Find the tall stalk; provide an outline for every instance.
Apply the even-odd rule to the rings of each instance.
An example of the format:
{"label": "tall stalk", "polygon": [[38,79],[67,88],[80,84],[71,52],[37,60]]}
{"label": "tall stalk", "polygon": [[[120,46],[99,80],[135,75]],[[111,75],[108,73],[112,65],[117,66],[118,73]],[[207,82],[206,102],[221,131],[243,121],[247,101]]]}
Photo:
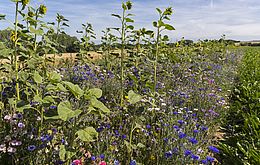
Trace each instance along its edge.
{"label": "tall stalk", "polygon": [[153,98],[154,96],[153,103],[153,107],[155,104],[156,95],[157,77],[158,62],[158,58],[160,51],[160,45],[162,41],[161,36],[162,31],[167,30],[175,30],[175,28],[169,24],[164,23],[163,21],[166,20],[170,20],[169,16],[173,15],[172,14],[172,8],[170,7],[168,8],[167,8],[163,11],[162,11],[158,8],[155,9],[159,12],[159,17],[158,21],[154,21],[153,24],[154,27],[156,27],[156,35],[155,46],[156,46],[155,50],[154,65],[154,83],[152,91],[153,91]]}
{"label": "tall stalk", "polygon": [[125,2],[127,3],[122,3],[122,7],[123,11],[121,16],[116,14],[112,14],[112,16],[117,17],[121,22],[121,27],[119,28],[113,28],[116,29],[120,34],[121,43],[120,58],[120,104],[121,108],[123,106],[124,96],[124,57],[125,59],[124,55],[125,45],[127,36],[126,35],[129,30],[133,30],[134,27],[131,25],[126,24],[128,23],[132,23],[135,21],[128,17],[132,16],[132,14],[127,14],[126,11],[130,10],[132,7],[132,3],[129,1]]}
{"label": "tall stalk", "polygon": [[17,100],[20,100],[20,92],[18,80],[19,80],[18,70],[19,68],[18,60],[17,47],[18,37],[17,33],[18,21],[18,16],[19,2],[16,2],[15,20],[14,35],[14,52],[15,68],[15,72],[16,76],[15,80],[16,88],[16,92]]}
{"label": "tall stalk", "polygon": [[125,41],[125,14],[126,10],[123,10],[122,18],[121,29],[121,38],[122,36],[121,45],[121,50],[120,67],[121,69],[120,74],[120,89],[121,87],[120,94],[120,104],[121,108],[123,104],[124,92],[124,57]]}

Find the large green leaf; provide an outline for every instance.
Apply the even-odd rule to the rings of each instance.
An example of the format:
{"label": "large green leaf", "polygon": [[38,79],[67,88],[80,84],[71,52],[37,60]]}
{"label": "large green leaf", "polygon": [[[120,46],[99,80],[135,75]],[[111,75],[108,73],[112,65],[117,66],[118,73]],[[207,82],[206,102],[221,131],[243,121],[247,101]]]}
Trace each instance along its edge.
{"label": "large green leaf", "polygon": [[166,24],[164,24],[165,29],[170,30],[175,30],[175,29],[172,25]]}
{"label": "large green leaf", "polygon": [[60,159],[60,160],[65,161],[67,159],[69,159],[73,157],[76,153],[74,152],[66,151],[65,146],[64,145],[60,145],[59,155]]}
{"label": "large green leaf", "polygon": [[129,18],[125,18],[125,21],[128,22],[134,23],[133,22],[135,21],[133,19]]}
{"label": "large green leaf", "polygon": [[38,84],[41,84],[42,82],[42,78],[39,73],[40,72],[35,71],[33,77],[34,81]]}
{"label": "large green leaf", "polygon": [[63,82],[74,96],[79,99],[82,95],[83,97],[84,92],[78,85],[74,85],[73,83],[65,81],[63,81]]}
{"label": "large green leaf", "polygon": [[94,96],[97,98],[100,98],[102,95],[102,90],[98,88],[92,88],[94,89],[89,89],[88,91],[89,95]]}
{"label": "large green leaf", "polygon": [[111,15],[120,19],[121,19],[121,16],[116,14],[111,14]]}
{"label": "large green leaf", "polygon": [[31,33],[33,33],[37,35],[43,35],[44,33],[45,32],[41,29],[37,29],[37,30],[31,26],[30,25],[30,29],[29,27]]}
{"label": "large green leaf", "polygon": [[92,97],[90,101],[91,101],[91,105],[96,108],[97,108],[103,112],[105,113],[109,113],[110,111],[102,102],[98,100],[94,97]]}
{"label": "large green leaf", "polygon": [[128,93],[128,99],[130,103],[130,104],[134,104],[140,101],[141,101],[142,97],[141,95],[137,94],[132,90],[131,89]]}
{"label": "large green leaf", "polygon": [[55,72],[50,72],[49,75],[49,81],[53,83],[57,83],[61,81],[61,77],[60,74],[59,74]]}
{"label": "large green leaf", "polygon": [[70,119],[71,118],[76,117],[80,115],[82,111],[81,110],[77,110],[73,111],[71,105],[69,101],[63,101],[65,102],[61,102],[58,106],[58,114],[60,119],[64,121],[66,121]]}
{"label": "large green leaf", "polygon": [[78,131],[74,134],[78,135],[78,138],[83,141],[86,142],[90,142],[95,141],[98,135],[98,131],[97,133],[96,130],[92,127],[88,127],[86,128]]}
{"label": "large green leaf", "polygon": [[44,97],[43,101],[42,99],[43,103],[47,104],[50,103],[54,103],[56,101],[51,97],[53,96],[48,96]]}

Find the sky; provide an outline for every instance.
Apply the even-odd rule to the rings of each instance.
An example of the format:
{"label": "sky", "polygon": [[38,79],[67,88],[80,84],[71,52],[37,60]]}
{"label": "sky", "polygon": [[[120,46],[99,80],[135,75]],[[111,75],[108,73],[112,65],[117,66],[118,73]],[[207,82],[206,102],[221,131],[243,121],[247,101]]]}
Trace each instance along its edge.
{"label": "sky", "polygon": [[[174,26],[176,30],[174,31],[166,32],[172,42],[179,40],[183,37],[186,39],[198,40],[211,39],[219,39],[224,33],[227,39],[242,40],[260,40],[260,0],[132,0],[133,4],[133,9],[129,12],[135,15],[133,18],[135,21],[134,25],[136,29],[144,27],[147,29],[155,30],[152,25],[152,22],[158,19],[158,14],[154,8],[160,8],[173,7],[173,15],[168,23]],[[79,37],[75,30],[82,30],[81,24],[88,22],[92,24],[97,37],[96,42],[99,42],[103,30],[108,27],[119,27],[120,25],[117,19],[111,16],[112,13],[117,14],[122,14],[121,6],[122,0],[31,0],[31,5],[36,6],[43,4],[47,6],[47,14],[43,20],[51,22],[55,21],[56,13],[60,13],[68,19],[70,27],[65,29],[68,34]],[[15,6],[10,0],[0,0],[0,14],[5,14],[8,20],[13,22],[14,18]],[[7,21],[0,21],[0,30],[4,29],[12,24]]]}

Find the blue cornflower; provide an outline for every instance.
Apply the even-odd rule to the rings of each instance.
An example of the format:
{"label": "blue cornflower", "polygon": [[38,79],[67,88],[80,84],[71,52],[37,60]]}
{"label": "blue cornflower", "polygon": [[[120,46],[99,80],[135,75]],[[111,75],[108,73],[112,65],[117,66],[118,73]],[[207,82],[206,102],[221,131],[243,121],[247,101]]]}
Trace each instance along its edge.
{"label": "blue cornflower", "polygon": [[57,161],[57,164],[64,164],[65,162],[61,160]]}
{"label": "blue cornflower", "polygon": [[168,138],[165,138],[163,139],[165,143],[168,143],[169,138],[168,140]]}
{"label": "blue cornflower", "polygon": [[147,124],[146,127],[148,129],[152,128],[151,127],[151,125]]}
{"label": "blue cornflower", "polygon": [[209,146],[208,149],[213,152],[215,153],[219,153],[219,151],[216,147],[212,146]]}
{"label": "blue cornflower", "polygon": [[199,141],[194,138],[190,138],[189,141],[190,142],[193,144],[197,144],[198,142]]}
{"label": "blue cornflower", "polygon": [[106,155],[102,154],[100,156],[101,160],[104,160],[105,156]]}
{"label": "blue cornflower", "polygon": [[201,130],[203,131],[207,131],[208,129],[209,128],[205,126],[201,126]]}
{"label": "blue cornflower", "polygon": [[191,157],[193,160],[199,160],[201,158],[197,155],[192,154]]}
{"label": "blue cornflower", "polygon": [[56,134],[58,132],[56,128],[53,128],[51,129],[53,134]]}
{"label": "blue cornflower", "polygon": [[136,165],[137,164],[135,160],[131,160],[130,164],[128,165]]}
{"label": "blue cornflower", "polygon": [[199,130],[195,129],[194,131],[193,129],[193,133],[197,134],[198,132],[199,134]]}
{"label": "blue cornflower", "polygon": [[165,153],[165,158],[171,158],[173,154],[172,151],[169,151]]}
{"label": "blue cornflower", "polygon": [[102,132],[104,128],[103,126],[99,126],[101,127],[97,128],[97,132]]}
{"label": "blue cornflower", "polygon": [[50,109],[56,109],[58,107],[56,105],[52,105],[51,104]]}
{"label": "blue cornflower", "polygon": [[201,161],[202,164],[207,164],[209,162],[205,159],[204,159],[202,160]]}
{"label": "blue cornflower", "polygon": [[212,162],[216,159],[210,156],[208,156],[206,157],[207,161],[208,161],[212,163]]}
{"label": "blue cornflower", "polygon": [[185,133],[181,132],[179,134],[179,138],[181,139],[186,137],[187,135]]}
{"label": "blue cornflower", "polygon": [[34,151],[36,148],[36,146],[35,145],[31,145],[26,148],[30,151]]}
{"label": "blue cornflower", "polygon": [[96,157],[95,156],[91,156],[91,160],[94,161],[96,160]]}
{"label": "blue cornflower", "polygon": [[124,139],[128,137],[124,134],[123,136],[122,134],[122,139]]}
{"label": "blue cornflower", "polygon": [[114,165],[120,165],[120,162],[118,160],[114,160]]}
{"label": "blue cornflower", "polygon": [[112,125],[108,124],[107,123],[106,128],[110,129],[112,127],[110,126]]}
{"label": "blue cornflower", "polygon": [[23,116],[21,113],[18,113],[17,116],[20,120]]}
{"label": "blue cornflower", "polygon": [[182,120],[178,120],[178,123],[182,125],[183,123],[184,125],[184,121]]}
{"label": "blue cornflower", "polygon": [[188,150],[186,150],[185,149],[184,154],[186,157],[190,155],[191,153],[192,155],[192,151]]}
{"label": "blue cornflower", "polygon": [[181,130],[180,129],[179,126],[175,125],[172,127],[177,131]]}

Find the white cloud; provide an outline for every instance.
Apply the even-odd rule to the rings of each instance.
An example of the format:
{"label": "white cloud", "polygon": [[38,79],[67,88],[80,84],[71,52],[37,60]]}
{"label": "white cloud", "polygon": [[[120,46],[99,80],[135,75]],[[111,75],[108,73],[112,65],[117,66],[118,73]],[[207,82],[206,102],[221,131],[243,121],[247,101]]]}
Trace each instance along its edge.
{"label": "white cloud", "polygon": [[[153,30],[152,21],[156,20],[158,16],[155,9],[156,7],[165,8],[169,6],[173,6],[174,14],[170,22],[176,29],[176,31],[168,32],[169,36],[174,40],[184,37],[190,39],[220,38],[222,34],[226,34],[228,38],[232,38],[240,40],[251,40],[260,38],[260,0],[141,0],[133,0],[133,9],[132,11],[135,15],[134,19],[136,28],[146,27]],[[32,0],[33,5],[44,3],[48,6],[48,13],[45,19],[47,21],[54,21],[56,13],[59,12],[69,19],[70,28],[66,29],[69,34],[76,35],[75,31],[81,29],[81,23],[91,22],[96,32],[100,38],[101,31],[108,27],[115,27],[120,25],[116,18],[111,17],[111,13],[121,13],[121,1],[115,0],[98,0],[94,1],[86,0],[65,0],[61,1],[45,0]],[[4,13],[8,15],[8,18],[13,19],[14,5],[9,2],[0,1],[0,13]],[[1,22],[0,29],[5,28],[7,24]]]}

